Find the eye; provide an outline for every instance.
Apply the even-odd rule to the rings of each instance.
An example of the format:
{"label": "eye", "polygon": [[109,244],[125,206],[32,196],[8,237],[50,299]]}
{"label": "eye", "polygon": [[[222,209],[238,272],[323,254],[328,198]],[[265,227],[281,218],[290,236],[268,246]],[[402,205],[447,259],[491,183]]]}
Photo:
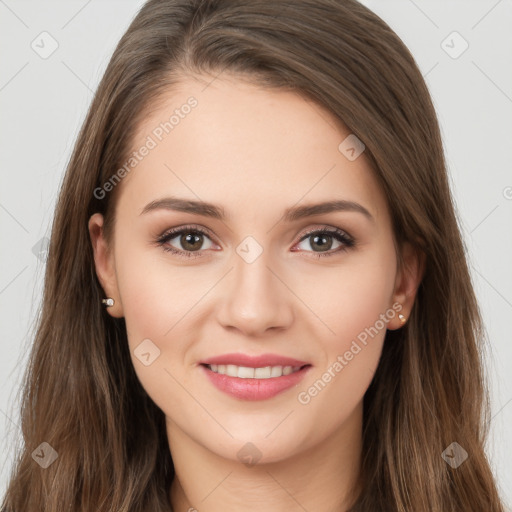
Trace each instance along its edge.
{"label": "eye", "polygon": [[[208,232],[202,228],[197,226],[182,226],[184,227],[174,228],[163,233],[156,241],[157,245],[162,247],[165,251],[170,252],[180,257],[191,258],[196,258],[202,256],[202,252],[213,247],[214,245]],[[313,254],[314,257],[321,257],[330,256],[347,250],[355,246],[355,240],[345,232],[338,228],[317,228],[306,233],[295,247]],[[300,247],[300,244],[308,245],[312,250],[304,247]],[[204,247],[205,240],[209,241],[209,245]],[[338,246],[331,250],[337,242]],[[175,247],[172,242],[180,247]],[[292,251],[297,252],[294,248]]]}
{"label": "eye", "polygon": [[[212,247],[213,244],[207,232],[201,228],[194,226],[184,226],[184,227],[173,229],[166,232],[157,239],[157,244],[167,251],[183,257],[194,258],[200,256],[201,251]],[[176,239],[175,243],[182,247],[176,248],[169,244]],[[205,238],[209,240],[210,244],[206,247],[203,247]],[[199,253],[197,255],[193,253]]]}
{"label": "eye", "polygon": [[[306,248],[306,252],[313,252],[315,257],[331,256],[346,250],[355,246],[355,240],[346,233],[338,228],[324,228],[310,231],[305,234],[297,246],[301,243],[306,242],[313,251],[308,251]],[[340,245],[334,250],[330,250],[336,242]]]}

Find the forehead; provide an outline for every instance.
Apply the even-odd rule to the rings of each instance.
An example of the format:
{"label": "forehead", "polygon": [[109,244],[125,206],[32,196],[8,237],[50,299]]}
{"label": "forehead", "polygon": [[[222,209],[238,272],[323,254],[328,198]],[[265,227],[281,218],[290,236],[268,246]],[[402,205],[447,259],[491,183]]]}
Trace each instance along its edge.
{"label": "forehead", "polygon": [[338,147],[350,135],[350,130],[330,112],[318,104],[292,91],[262,88],[227,74],[214,79],[196,79],[190,76],[165,93],[151,107],[143,118],[133,139],[132,150],[138,154],[136,163],[123,180],[118,209],[125,208],[137,216],[148,202],[170,195],[202,200],[222,205],[228,218],[231,214],[262,215],[263,207],[273,218],[285,208],[301,202],[313,202],[319,200],[347,199],[364,203],[376,219],[386,215],[386,202],[364,154],[351,162]]}

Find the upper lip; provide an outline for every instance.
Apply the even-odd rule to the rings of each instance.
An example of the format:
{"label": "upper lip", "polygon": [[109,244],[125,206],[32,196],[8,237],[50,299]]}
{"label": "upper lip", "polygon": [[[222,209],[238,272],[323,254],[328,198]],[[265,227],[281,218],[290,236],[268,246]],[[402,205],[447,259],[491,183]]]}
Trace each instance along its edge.
{"label": "upper lip", "polygon": [[272,366],[284,366],[301,367],[310,363],[308,363],[297,359],[275,354],[265,354],[254,356],[237,353],[230,353],[217,356],[202,360],[199,364],[204,364],[208,365],[215,364],[232,364],[238,366],[257,368]]}

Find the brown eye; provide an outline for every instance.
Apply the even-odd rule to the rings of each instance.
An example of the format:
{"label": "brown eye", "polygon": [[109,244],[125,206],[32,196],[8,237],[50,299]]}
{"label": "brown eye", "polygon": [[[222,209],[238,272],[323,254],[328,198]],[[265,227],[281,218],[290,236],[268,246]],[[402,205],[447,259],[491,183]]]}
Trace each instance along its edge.
{"label": "brown eye", "polygon": [[[180,256],[191,257],[199,257],[202,251],[210,248],[214,245],[206,232],[196,227],[182,227],[184,228],[174,229],[163,234],[156,242],[165,250]],[[205,247],[204,245],[207,240],[209,244]]]}
{"label": "brown eye", "polygon": [[[347,250],[355,245],[355,241],[343,231],[336,228],[335,230],[327,229],[312,231],[303,236],[297,247],[300,247],[300,243],[306,246],[301,248],[307,252],[317,253],[314,256],[328,256]],[[309,246],[311,250],[307,250]]]}
{"label": "brown eye", "polygon": [[196,233],[188,233],[179,235],[179,241],[184,250],[189,251],[195,251],[200,249],[203,243],[204,234]]}

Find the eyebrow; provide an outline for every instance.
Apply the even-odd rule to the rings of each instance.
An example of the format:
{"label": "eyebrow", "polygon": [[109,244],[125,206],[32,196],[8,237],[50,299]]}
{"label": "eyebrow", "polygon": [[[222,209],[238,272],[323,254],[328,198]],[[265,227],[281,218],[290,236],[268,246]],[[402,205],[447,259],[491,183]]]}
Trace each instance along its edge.
{"label": "eyebrow", "polygon": [[[142,215],[160,209],[170,210],[184,212],[208,217],[220,220],[227,218],[223,207],[211,203],[174,197],[167,197],[161,199],[152,201],[145,206],[139,215]],[[345,200],[332,200],[321,203],[290,207],[286,209],[282,219],[286,222],[293,222],[307,217],[335,212],[355,212],[363,214],[369,220],[373,222],[376,221],[369,211],[363,206],[356,202]]]}

